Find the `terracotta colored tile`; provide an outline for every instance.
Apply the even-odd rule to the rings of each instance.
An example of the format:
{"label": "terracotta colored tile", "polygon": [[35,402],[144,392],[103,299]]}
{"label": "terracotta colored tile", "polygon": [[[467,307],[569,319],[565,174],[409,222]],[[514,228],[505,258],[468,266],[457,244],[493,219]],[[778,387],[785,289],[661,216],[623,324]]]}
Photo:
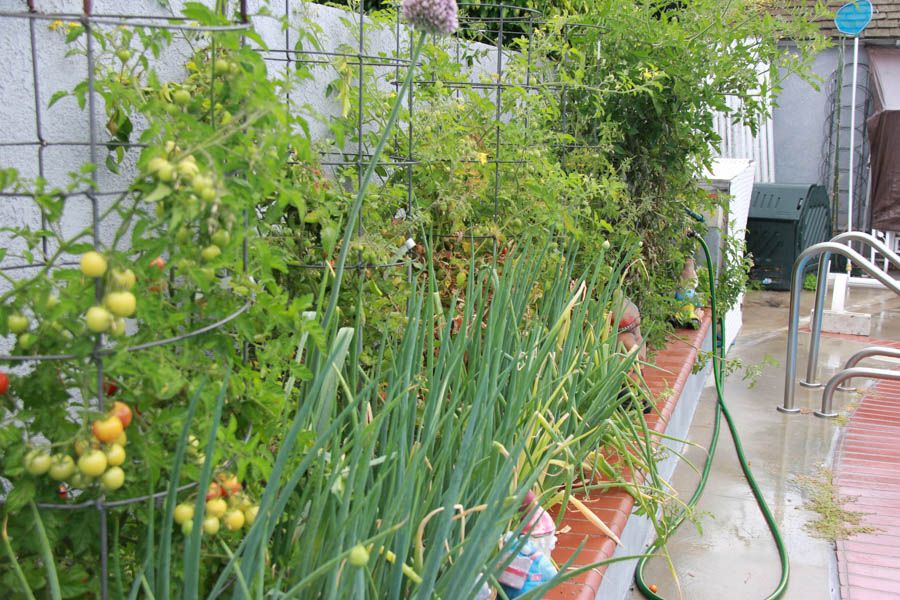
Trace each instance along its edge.
{"label": "terracotta colored tile", "polygon": [[881,531],[855,536],[838,544],[838,565],[842,584],[845,588],[844,597],[855,599],[900,597],[900,442],[900,413],[896,410],[900,405],[900,386],[893,382],[878,381],[869,389],[857,408],[850,416],[850,421],[842,436],[835,462],[835,483],[838,495],[843,498],[855,497],[846,505],[849,509],[864,512],[862,524],[878,527]]}
{"label": "terracotta colored tile", "polygon": [[[895,572],[896,576],[900,576],[900,557],[893,557],[876,554],[867,553],[845,550],[842,555],[846,560],[847,570],[850,572],[856,572],[862,574],[871,569],[887,569]],[[858,568],[861,564],[862,569]]]}
{"label": "terracotta colored tile", "polygon": [[589,586],[579,583],[565,582],[556,586],[544,594],[544,598],[550,600],[594,600],[596,596],[597,591]]}
{"label": "terracotta colored tile", "polygon": [[882,594],[881,598],[892,597],[896,598],[900,593],[900,587],[896,582],[884,579],[859,575],[849,574],[848,580],[852,591],[851,598],[857,598],[857,592],[858,588],[863,588],[873,591],[886,592],[891,594],[889,597]]}
{"label": "terracotta colored tile", "polygon": [[900,570],[893,568],[882,566],[863,563],[861,562],[849,561],[847,564],[847,570],[851,577],[858,575],[861,576],[877,578],[900,583]]}

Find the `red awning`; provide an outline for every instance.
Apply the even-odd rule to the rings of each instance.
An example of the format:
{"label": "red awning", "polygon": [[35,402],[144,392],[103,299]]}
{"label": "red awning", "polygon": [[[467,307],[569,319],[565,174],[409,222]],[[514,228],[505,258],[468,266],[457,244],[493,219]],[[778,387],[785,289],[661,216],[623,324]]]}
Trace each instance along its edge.
{"label": "red awning", "polygon": [[900,50],[869,46],[868,53],[874,96],[874,113],[867,121],[870,149],[871,179],[871,228],[888,231],[900,231]]}

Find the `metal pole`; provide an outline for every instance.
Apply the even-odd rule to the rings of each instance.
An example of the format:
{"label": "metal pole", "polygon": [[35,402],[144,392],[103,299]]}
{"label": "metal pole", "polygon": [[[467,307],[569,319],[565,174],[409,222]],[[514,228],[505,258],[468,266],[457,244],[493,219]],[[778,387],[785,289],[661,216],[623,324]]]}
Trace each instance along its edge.
{"label": "metal pole", "polygon": [[788,339],[785,365],[786,369],[785,378],[784,400],[783,405],[776,407],[780,412],[795,413],[800,410],[794,406],[794,383],[796,372],[796,362],[799,316],[799,293],[802,287],[803,268],[813,256],[828,252],[844,255],[873,277],[881,282],[889,289],[900,295],[900,284],[852,249],[842,244],[831,242],[824,242],[808,248],[797,257],[792,268]]}
{"label": "metal pole", "polygon": [[830,268],[830,252],[825,252],[819,257],[814,310],[811,324],[810,347],[806,379],[799,382],[801,386],[812,388],[822,387],[822,384],[816,381],[816,374],[823,314],[827,287],[828,275]]}
{"label": "metal pole", "polygon": [[[859,39],[858,35],[854,37],[854,51],[852,77],[850,129],[849,154],[848,193],[848,231],[853,231],[853,207],[854,185],[854,165],[855,145],[856,103],[858,60]],[[850,267],[848,263],[848,272]]]}

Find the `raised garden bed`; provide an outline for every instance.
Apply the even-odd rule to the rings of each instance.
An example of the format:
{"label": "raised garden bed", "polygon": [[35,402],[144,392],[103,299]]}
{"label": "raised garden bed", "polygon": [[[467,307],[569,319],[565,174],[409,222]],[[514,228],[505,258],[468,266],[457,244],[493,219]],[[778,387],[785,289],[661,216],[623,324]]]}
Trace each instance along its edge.
{"label": "raised garden bed", "polygon": [[[647,416],[647,425],[651,430],[681,439],[685,439],[710,368],[708,363],[699,373],[692,373],[699,349],[711,350],[710,316],[707,312],[698,330],[675,330],[665,347],[656,354],[653,367],[645,368],[643,374],[656,403],[657,412]],[[584,541],[584,546],[574,561],[573,567],[588,565],[614,557],[641,554],[651,541],[652,529],[650,521],[644,517],[632,514],[635,501],[626,491],[614,489],[578,497],[621,539],[623,546],[617,548],[614,541],[602,533],[577,511],[568,511],[560,526],[560,532],[553,558],[559,564],[568,561]],[[636,560],[629,560],[588,570],[549,591],[544,597],[548,599],[573,599],[583,600],[624,598],[631,585]],[[670,478],[679,460],[672,453],[658,465],[660,474],[665,480]],[[663,439],[665,445],[677,444]]]}

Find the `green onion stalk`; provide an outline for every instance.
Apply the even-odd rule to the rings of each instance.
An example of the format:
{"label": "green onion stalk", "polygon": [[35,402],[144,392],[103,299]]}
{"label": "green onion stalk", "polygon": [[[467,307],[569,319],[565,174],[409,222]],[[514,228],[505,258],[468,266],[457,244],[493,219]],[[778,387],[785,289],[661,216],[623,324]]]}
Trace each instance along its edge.
{"label": "green onion stalk", "polygon": [[329,302],[322,324],[326,329],[336,306],[341,286],[342,278],[351,240],[355,230],[355,226],[359,212],[368,187],[381,153],[397,119],[403,97],[407,92],[411,84],[417,62],[426,38],[427,32],[422,32],[415,43],[406,77],[394,101],[388,120],[375,148],[366,170],[360,183],[356,199],[349,213],[347,223],[342,240],[341,249],[335,268],[335,279]]}

